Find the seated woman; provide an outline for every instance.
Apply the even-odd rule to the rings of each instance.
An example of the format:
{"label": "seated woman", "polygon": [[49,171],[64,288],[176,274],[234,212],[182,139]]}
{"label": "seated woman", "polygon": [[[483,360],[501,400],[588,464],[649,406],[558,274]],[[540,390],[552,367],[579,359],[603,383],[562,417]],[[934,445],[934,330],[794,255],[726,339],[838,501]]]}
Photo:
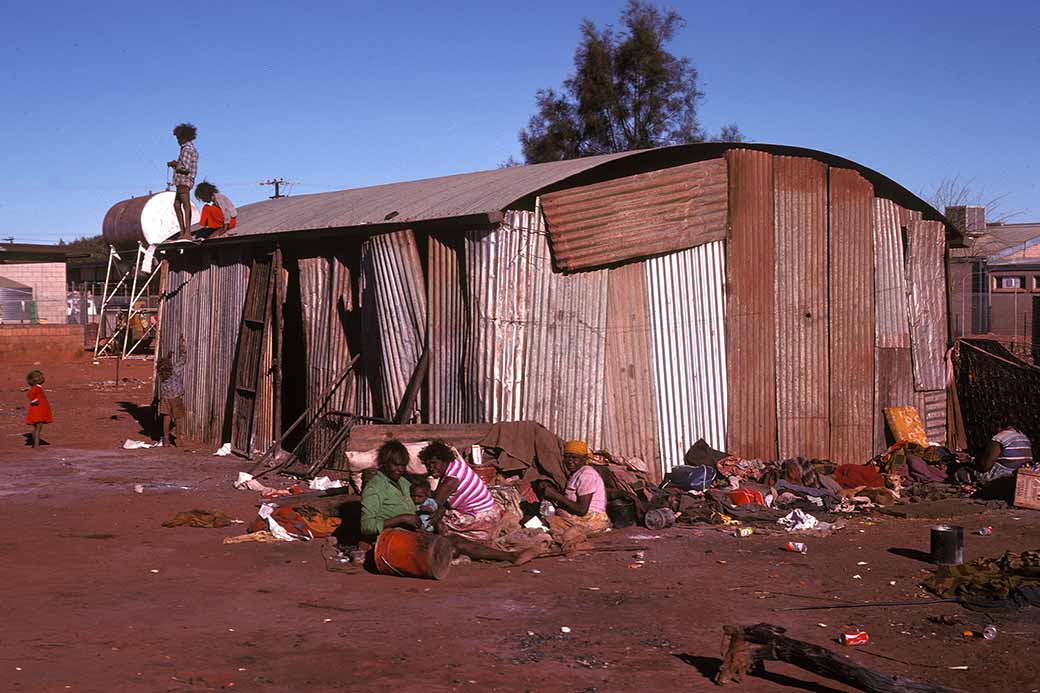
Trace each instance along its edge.
{"label": "seated woman", "polygon": [[1022,466],[1030,467],[1033,463],[1033,457],[1030,440],[1024,433],[1012,426],[1000,426],[995,428],[995,433],[989,442],[985,451],[976,461],[975,466],[980,482],[988,482],[998,479],[1012,476]]}
{"label": "seated woman", "polygon": [[456,456],[452,449],[442,442],[434,441],[418,454],[432,476],[439,481],[434,496],[438,508],[429,519],[440,534],[451,541],[457,553],[479,560],[505,561],[520,564],[529,561],[539,553],[538,547],[518,552],[504,551],[490,547],[502,519],[502,513],[492,497],[486,485],[467,464]]}
{"label": "seated woman", "polygon": [[587,535],[598,534],[610,528],[611,524],[606,512],[606,489],[602,478],[596,470],[589,465],[592,456],[585,441],[572,440],[565,443],[563,462],[565,470],[570,474],[564,494],[551,487],[546,487],[543,492],[544,498],[556,505],[557,511],[549,520],[550,530],[562,532],[571,527],[578,527]]}
{"label": "seated woman", "polygon": [[404,445],[396,440],[389,440],[380,447],[377,454],[378,471],[366,481],[362,490],[361,535],[370,538],[376,536],[385,529],[396,527],[415,529],[418,523],[415,503],[412,501],[410,483],[404,475],[409,461],[409,454]]}

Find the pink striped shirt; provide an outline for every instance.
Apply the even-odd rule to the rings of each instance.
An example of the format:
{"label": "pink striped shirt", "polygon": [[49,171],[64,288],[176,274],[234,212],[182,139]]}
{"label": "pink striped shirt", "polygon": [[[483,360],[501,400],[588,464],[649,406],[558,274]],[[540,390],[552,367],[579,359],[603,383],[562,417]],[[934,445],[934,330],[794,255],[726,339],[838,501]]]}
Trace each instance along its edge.
{"label": "pink striped shirt", "polygon": [[457,459],[448,466],[445,476],[454,478],[459,480],[459,486],[455,493],[449,497],[448,502],[453,509],[468,514],[474,514],[495,509],[495,503],[486,485],[464,461]]}

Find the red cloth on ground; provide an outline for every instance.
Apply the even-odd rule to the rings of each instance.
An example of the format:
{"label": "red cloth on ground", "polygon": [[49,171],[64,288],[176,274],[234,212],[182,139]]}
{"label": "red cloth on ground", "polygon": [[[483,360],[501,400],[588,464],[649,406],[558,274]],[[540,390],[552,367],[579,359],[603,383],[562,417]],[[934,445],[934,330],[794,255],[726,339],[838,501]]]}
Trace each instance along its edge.
{"label": "red cloth on ground", "polygon": [[211,204],[207,204],[203,206],[199,223],[202,228],[222,228],[224,224],[224,220],[223,213],[217,205]]}
{"label": "red cloth on ground", "polygon": [[[36,423],[53,423],[53,418],[52,411],[46,396],[42,387],[38,385],[34,385],[28,390],[27,395],[30,402],[27,413],[26,420],[26,425],[32,425]],[[36,400],[36,404],[31,403]]]}
{"label": "red cloth on ground", "polygon": [[863,486],[877,488],[885,488],[884,478],[876,466],[870,465],[846,464],[837,466],[832,477],[844,488],[853,488]]}

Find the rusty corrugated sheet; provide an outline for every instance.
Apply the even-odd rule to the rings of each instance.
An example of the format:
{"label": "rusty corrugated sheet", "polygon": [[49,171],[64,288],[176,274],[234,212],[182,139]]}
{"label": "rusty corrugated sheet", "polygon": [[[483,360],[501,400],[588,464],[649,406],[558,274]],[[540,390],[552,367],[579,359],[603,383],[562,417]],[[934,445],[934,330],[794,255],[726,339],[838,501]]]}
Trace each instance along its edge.
{"label": "rusty corrugated sheet", "polygon": [[654,367],[647,283],[643,263],[631,263],[608,271],[606,354],[604,373],[606,398],[603,417],[604,445],[614,456],[635,457],[643,460],[655,472],[660,469],[660,455],[656,445],[657,427],[656,401],[654,391]]}
{"label": "rusty corrugated sheet", "polygon": [[910,344],[907,298],[906,265],[904,255],[903,233],[900,221],[900,208],[889,200],[874,198],[874,228],[876,345],[883,348],[909,348]]}
{"label": "rusty corrugated sheet", "polygon": [[489,229],[465,231],[465,271],[467,312],[469,317],[464,356],[464,412],[466,421],[475,423],[523,420],[524,361],[527,348],[528,322],[532,265],[532,235],[520,230],[514,222]]}
{"label": "rusty corrugated sheet", "polygon": [[523,418],[538,421],[564,439],[583,439],[596,448],[601,446],[603,438],[602,425],[604,386],[605,345],[607,328],[607,296],[608,274],[606,270],[591,271],[565,275],[554,272],[543,220],[537,212],[510,212],[502,224],[528,239],[530,296],[527,319],[528,326],[524,367]]}
{"label": "rusty corrugated sheet", "polygon": [[727,330],[728,404],[727,451],[748,459],[775,459],[777,454],[776,387],[775,257],[773,159],[772,154],[744,149],[728,151],[729,189],[728,197],[730,236],[727,249]]}
{"label": "rusty corrugated sheet", "polygon": [[875,409],[878,415],[876,420],[874,450],[875,454],[883,452],[893,440],[889,440],[890,436],[886,433],[887,427],[883,413],[884,408],[902,406],[918,406],[918,401],[913,386],[911,357],[909,348],[897,348],[877,347],[875,354]]}
{"label": "rusty corrugated sheet", "polygon": [[873,186],[856,172],[847,169],[829,168],[829,227],[828,236],[829,270],[828,284],[830,321],[828,328],[830,371],[830,459],[839,464],[863,464],[873,457],[874,429],[874,372],[875,329],[873,240]]}
{"label": "rusty corrugated sheet", "polygon": [[947,289],[945,269],[945,239],[943,227],[937,222],[913,221],[910,227],[907,263],[910,332],[914,371],[914,385],[918,391],[945,389],[945,355],[947,344]]}
{"label": "rusty corrugated sheet", "polygon": [[547,194],[541,198],[556,266],[567,272],[619,263],[637,258],[677,251],[726,237],[727,176],[725,159],[719,158],[630,176]]}
{"label": "rusty corrugated sheet", "polygon": [[429,369],[427,379],[427,422],[441,424],[463,422],[463,357],[467,323],[460,265],[463,250],[462,241],[456,234],[428,234],[427,286]]}
{"label": "rusty corrugated sheet", "polygon": [[936,443],[945,444],[947,435],[947,395],[945,389],[935,391],[921,391],[915,393],[915,404],[925,428],[926,435],[930,443]]}
{"label": "rusty corrugated sheet", "polygon": [[645,262],[653,341],[659,444],[662,473],[681,463],[686,450],[701,437],[718,450],[726,445],[727,380],[725,337],[725,299],[724,292],[726,269],[724,241],[717,241],[684,251],[651,259]]}
{"label": "rusty corrugated sheet", "polygon": [[779,156],[774,158],[776,261],[776,306],[778,451],[781,458],[796,457],[827,458],[830,453],[827,433],[829,424],[829,372],[827,346],[828,305],[827,270],[827,166],[811,159]]}
{"label": "rusty corrugated sheet", "polygon": [[378,352],[378,360],[373,359],[378,373],[371,372],[374,407],[377,416],[392,419],[402,401],[408,384],[425,350],[427,315],[424,275],[414,234],[410,229],[397,232],[375,235],[364,241],[361,250],[361,270],[364,281],[363,298],[364,310],[376,319],[362,326],[364,333],[364,348]]}
{"label": "rusty corrugated sheet", "polygon": [[[352,358],[348,337],[347,319],[358,309],[352,283],[353,269],[348,254],[330,254],[326,256],[300,258],[298,262],[300,291],[306,359],[306,373],[307,407],[315,409],[322,404],[332,385]],[[330,408],[370,415],[371,409],[368,382],[361,372],[356,372],[340,387],[329,403]],[[303,455],[306,461],[313,461],[313,457],[326,449],[335,432],[332,428],[320,428],[309,440],[309,444]]]}
{"label": "rusty corrugated sheet", "polygon": [[178,434],[209,445],[220,446],[229,432],[229,395],[239,324],[248,277],[249,250],[240,247],[207,250],[199,253],[168,253],[169,265],[167,298],[163,308],[164,322],[161,332],[160,354],[177,351],[180,338],[184,337],[187,353],[184,375],[186,415],[185,420],[178,423]]}

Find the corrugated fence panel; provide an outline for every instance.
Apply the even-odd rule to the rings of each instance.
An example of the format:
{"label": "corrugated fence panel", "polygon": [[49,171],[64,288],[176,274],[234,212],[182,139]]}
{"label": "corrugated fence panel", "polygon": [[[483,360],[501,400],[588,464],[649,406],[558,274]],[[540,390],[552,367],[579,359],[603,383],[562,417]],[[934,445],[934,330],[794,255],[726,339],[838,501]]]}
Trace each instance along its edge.
{"label": "corrugated fence panel", "polygon": [[532,260],[530,235],[511,224],[504,223],[492,229],[467,231],[465,235],[466,301],[469,318],[464,358],[465,406],[465,421],[476,423],[522,420],[524,358],[527,347],[529,289]]}
{"label": "corrugated fence panel", "polygon": [[876,345],[885,348],[910,348],[910,338],[908,318],[906,268],[899,207],[889,200],[874,198],[874,240],[876,311]]}
{"label": "corrugated fence panel", "polygon": [[[427,313],[423,268],[419,256],[413,230],[402,231],[372,236],[362,245],[361,263],[365,281],[365,297],[374,299],[376,324],[365,326],[367,335],[379,340],[379,388],[373,388],[378,411],[386,418],[393,417],[401,403],[408,385],[425,348]],[[366,339],[366,345],[372,340]]]}
{"label": "corrugated fence panel", "polygon": [[829,266],[828,290],[829,294],[830,428],[830,459],[839,464],[862,464],[873,458],[874,428],[874,365],[875,331],[873,240],[873,186],[856,172],[847,169],[829,168],[829,223],[828,244]]}
{"label": "corrugated fence panel", "polygon": [[162,328],[160,353],[176,353],[182,336],[187,349],[184,379],[186,415],[184,422],[179,422],[175,433],[216,447],[223,443],[227,432],[229,393],[240,319],[248,275],[249,252],[240,248],[223,248],[179,254],[170,253],[168,287]]}
{"label": "corrugated fence panel", "polygon": [[462,240],[456,235],[430,233],[428,237],[428,257],[427,290],[429,369],[427,377],[428,408],[426,422],[442,424],[463,422],[463,387],[462,383],[464,347],[467,324],[459,264],[461,260]]}
{"label": "corrugated fence panel", "polygon": [[883,412],[884,408],[900,406],[915,406],[919,404],[913,386],[911,357],[909,348],[890,348],[878,347],[876,351],[875,369],[876,391],[875,410],[880,420],[875,429],[875,439],[874,450],[875,454],[883,452],[890,442],[886,433],[886,424]]}
{"label": "corrugated fence panel", "polygon": [[606,395],[603,417],[604,445],[613,455],[640,458],[655,472],[660,468],[660,455],[656,445],[657,419],[654,392],[654,371],[648,291],[644,263],[631,263],[608,271],[608,280],[606,352],[604,372]]}
{"label": "corrugated fence panel", "polygon": [[945,389],[935,391],[921,391],[915,393],[916,407],[924,425],[926,434],[929,442],[945,444],[947,436],[947,395]]}
{"label": "corrugated fence panel", "polygon": [[685,451],[701,437],[718,450],[726,445],[727,380],[724,319],[726,263],[724,242],[717,241],[688,250],[645,261],[653,340],[659,443],[663,473],[682,462]]}
{"label": "corrugated fence panel", "polygon": [[681,250],[726,237],[727,176],[725,159],[719,158],[639,174],[547,194],[542,198],[556,265],[565,271],[593,268],[637,258]]}
{"label": "corrugated fence panel", "polygon": [[827,254],[827,167],[813,159],[779,156],[774,161],[776,240],[777,396],[779,454],[781,458],[800,456],[815,458],[829,458],[829,403]]}
{"label": "corrugated fence panel", "polygon": [[945,257],[945,234],[943,225],[939,222],[927,221],[911,221],[907,261],[909,288],[909,312],[915,388],[919,390],[939,390],[945,388],[945,354],[947,343],[947,319]]}
{"label": "corrugated fence panel", "polygon": [[543,225],[535,212],[510,212],[503,223],[525,235],[530,256],[530,298],[527,317],[528,335],[524,367],[523,418],[538,421],[564,439],[583,439],[596,448],[602,446],[603,437],[602,426],[607,309],[608,271],[602,270],[565,275],[553,272],[552,261]]}
{"label": "corrugated fence panel", "polygon": [[[346,257],[335,255],[299,259],[300,293],[306,353],[307,391],[307,405],[312,408],[320,407],[332,385],[352,358],[347,331],[347,317],[355,311],[356,303],[353,294],[351,265]],[[368,414],[365,380],[355,374],[342,384],[329,404],[329,408]],[[310,439],[310,443],[304,452],[307,461],[313,461],[314,456],[325,450],[335,433],[333,429],[322,429]]]}
{"label": "corrugated fence panel", "polygon": [[727,251],[727,302],[728,434],[727,451],[750,459],[773,459],[777,456],[776,379],[775,264],[773,158],[772,154],[749,150],[732,150],[727,153],[729,176],[729,213],[730,235]]}

